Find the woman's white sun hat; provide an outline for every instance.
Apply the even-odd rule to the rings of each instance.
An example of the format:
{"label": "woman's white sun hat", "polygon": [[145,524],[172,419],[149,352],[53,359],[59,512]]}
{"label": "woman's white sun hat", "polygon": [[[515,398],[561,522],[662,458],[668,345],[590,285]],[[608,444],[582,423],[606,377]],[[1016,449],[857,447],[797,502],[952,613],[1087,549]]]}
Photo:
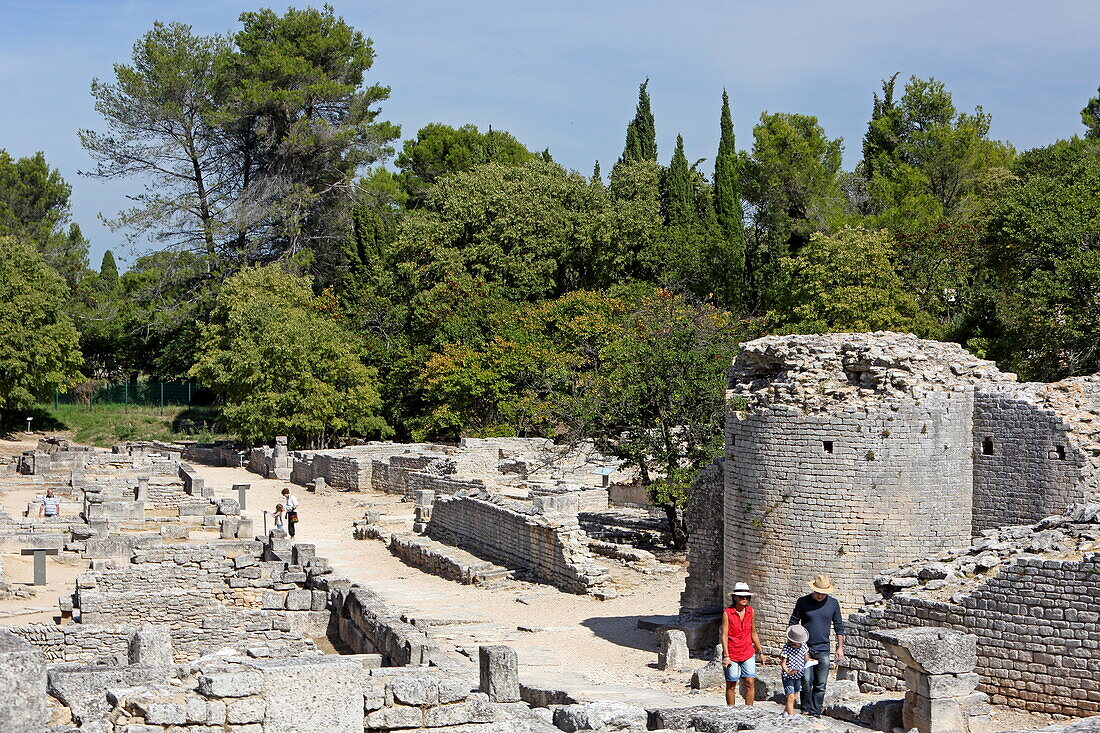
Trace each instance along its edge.
{"label": "woman's white sun hat", "polygon": [[739,582],[734,585],[733,589],[729,595],[735,596],[752,597],[753,593],[747,583]]}

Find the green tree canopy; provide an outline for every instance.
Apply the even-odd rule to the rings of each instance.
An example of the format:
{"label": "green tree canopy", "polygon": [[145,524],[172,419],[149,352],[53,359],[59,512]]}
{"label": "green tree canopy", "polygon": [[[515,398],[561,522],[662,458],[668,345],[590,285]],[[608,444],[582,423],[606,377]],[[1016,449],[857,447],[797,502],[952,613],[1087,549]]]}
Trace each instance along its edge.
{"label": "green tree canopy", "polygon": [[68,389],[81,379],[79,372],[82,362],[78,346],[78,334],[66,312],[67,287],[61,277],[49,267],[34,246],[13,237],[1,236],[0,241],[0,417],[10,419],[16,411],[26,410],[41,400],[52,398],[54,391]]}
{"label": "green tree canopy", "polygon": [[920,312],[917,301],[906,289],[891,261],[893,242],[885,232],[846,228],[831,236],[815,233],[799,256],[785,259],[783,265],[787,294],[778,308],[768,316],[782,332],[794,333],[853,332],[884,330],[907,331],[927,336],[934,327],[929,317]]}
{"label": "green tree canopy", "polygon": [[465,171],[482,164],[493,162],[509,165],[519,164],[533,159],[537,156],[507,132],[491,129],[482,134],[475,125],[469,124],[456,128],[440,123],[432,123],[420,129],[415,140],[406,140],[395,161],[403,176],[402,180],[414,206],[422,202],[426,189],[445,174]]}
{"label": "green tree canopy", "polygon": [[364,365],[362,345],[358,338],[326,313],[330,304],[313,296],[307,279],[287,274],[277,266],[244,270],[228,280],[220,293],[209,325],[203,332],[199,353],[190,374],[215,390],[224,400],[223,414],[228,427],[248,442],[264,442],[285,434],[299,446],[322,447],[341,435],[386,436],[392,432],[380,414],[381,405],[374,370]]}
{"label": "green tree canopy", "polygon": [[16,159],[0,149],[0,236],[11,236],[33,243],[49,264],[73,287],[87,269],[88,243],[82,235],[79,226],[70,222],[70,201],[71,187],[63,178],[59,170],[50,168],[41,151],[32,156]]}
{"label": "green tree canopy", "polygon": [[872,119],[864,139],[864,168],[872,203],[881,223],[896,229],[927,225],[943,219],[963,220],[974,217],[981,205],[983,185],[992,177],[1003,175],[1014,154],[1011,146],[988,138],[991,117],[978,106],[972,114],[958,112],[951,95],[939,80],[911,77],[899,102],[893,100],[894,78],[883,84],[883,100],[876,96]]}

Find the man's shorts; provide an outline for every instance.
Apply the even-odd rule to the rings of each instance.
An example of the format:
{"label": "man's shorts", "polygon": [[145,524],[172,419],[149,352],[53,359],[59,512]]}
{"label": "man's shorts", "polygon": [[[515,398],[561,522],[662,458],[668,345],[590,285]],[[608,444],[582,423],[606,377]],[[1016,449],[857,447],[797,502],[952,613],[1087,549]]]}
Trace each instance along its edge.
{"label": "man's shorts", "polygon": [[803,680],[802,676],[791,678],[782,675],[782,681],[784,693],[788,695],[800,693],[803,685]]}
{"label": "man's shorts", "polygon": [[748,659],[742,662],[732,662],[729,666],[724,668],[725,678],[727,682],[736,682],[742,678],[754,678],[756,670],[755,654]]}

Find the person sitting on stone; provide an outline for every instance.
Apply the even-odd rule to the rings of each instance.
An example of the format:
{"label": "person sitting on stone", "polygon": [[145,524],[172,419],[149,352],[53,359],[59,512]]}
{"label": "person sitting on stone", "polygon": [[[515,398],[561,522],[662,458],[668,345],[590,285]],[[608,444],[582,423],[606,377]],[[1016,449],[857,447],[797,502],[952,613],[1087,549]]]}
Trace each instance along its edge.
{"label": "person sitting on stone", "polygon": [[844,660],[844,624],[839,603],[832,595],[837,589],[826,575],[818,575],[808,585],[812,593],[798,598],[788,625],[803,625],[808,633],[809,657],[818,663],[805,668],[801,692],[802,713],[817,717],[821,715],[826,689],[831,655],[830,630],[835,631],[837,638],[837,649],[836,660],[838,664]]}
{"label": "person sitting on stone", "polygon": [[48,488],[45,495],[41,500],[41,504],[39,513],[39,517],[52,518],[60,516],[60,511],[61,499],[55,496],[53,488]]}
{"label": "person sitting on stone", "polygon": [[755,626],[755,612],[750,602],[753,595],[747,583],[737,582],[731,594],[730,606],[726,608],[722,616],[721,627],[721,636],[723,648],[723,664],[726,682],[725,694],[727,705],[735,705],[737,685],[742,678],[745,682],[744,698],[747,705],[754,704],[756,663],[765,664],[762,647]]}

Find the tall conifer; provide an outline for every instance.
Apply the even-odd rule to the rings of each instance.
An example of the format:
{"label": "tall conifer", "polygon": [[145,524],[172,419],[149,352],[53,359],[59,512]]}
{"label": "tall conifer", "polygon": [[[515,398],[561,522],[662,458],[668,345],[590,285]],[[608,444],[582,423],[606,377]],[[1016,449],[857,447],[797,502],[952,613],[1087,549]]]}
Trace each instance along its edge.
{"label": "tall conifer", "polygon": [[746,285],[746,252],[740,174],[735,144],[735,138],[727,91],[723,91],[720,121],[720,139],[715,163],[714,180],[714,207],[722,245],[711,265],[727,275],[722,279],[723,300],[731,306],[739,292],[744,290]]}
{"label": "tall conifer", "polygon": [[665,177],[664,210],[666,225],[688,231],[696,228],[697,220],[695,205],[695,195],[691,170],[685,155],[682,135],[677,135],[675,150]]}
{"label": "tall conifer", "polygon": [[620,162],[631,162],[648,160],[657,161],[657,152],[655,124],[651,109],[648,87],[649,78],[639,86],[639,96],[634,119],[628,124],[625,148]]}
{"label": "tall conifer", "polygon": [[103,256],[99,272],[99,280],[105,289],[113,290],[117,287],[119,279],[119,275],[115,258],[110,250],[106,250]]}

